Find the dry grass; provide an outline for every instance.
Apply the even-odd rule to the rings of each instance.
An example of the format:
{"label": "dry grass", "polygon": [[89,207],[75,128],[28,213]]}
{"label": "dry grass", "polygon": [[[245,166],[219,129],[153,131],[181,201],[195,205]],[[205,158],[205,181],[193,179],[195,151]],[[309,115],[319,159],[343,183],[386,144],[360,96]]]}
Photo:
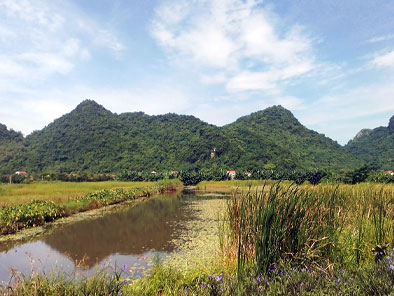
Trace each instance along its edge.
{"label": "dry grass", "polygon": [[34,200],[39,200],[52,201],[56,203],[67,201],[70,197],[79,197],[95,191],[106,189],[144,187],[153,185],[155,182],[124,182],[109,181],[105,182],[47,182],[28,184],[4,184],[0,185],[0,206],[13,206],[22,204],[26,204]]}

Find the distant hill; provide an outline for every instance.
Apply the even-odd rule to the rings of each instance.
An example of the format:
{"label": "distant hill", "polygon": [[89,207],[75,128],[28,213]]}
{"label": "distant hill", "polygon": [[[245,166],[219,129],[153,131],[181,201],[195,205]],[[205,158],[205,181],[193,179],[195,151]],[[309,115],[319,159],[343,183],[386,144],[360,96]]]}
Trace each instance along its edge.
{"label": "distant hill", "polygon": [[12,138],[11,142],[15,149],[11,157],[0,159],[0,173],[8,173],[18,169],[22,169],[31,172],[76,172],[115,173],[124,170],[177,170],[198,168],[219,167],[226,169],[246,169],[268,167],[289,168],[354,168],[360,164],[356,158],[349,154],[336,142],[301,125],[291,112],[280,106],[275,106],[240,118],[233,123],[220,128],[204,122],[192,116],[170,114],[150,116],[141,112],[114,114],[92,100],[85,100],[71,112],[57,119],[41,130],[32,133],[24,139],[5,129],[4,138]]}
{"label": "distant hill", "polygon": [[349,156],[345,149],[336,142],[325,136],[314,131],[308,129],[301,124],[293,115],[290,111],[280,106],[274,106],[240,118],[235,122],[224,127],[226,133],[242,142],[242,146],[245,147],[245,153],[241,156],[242,162],[246,162],[252,165],[257,162],[260,165],[270,163],[285,167],[300,168],[298,167],[311,168],[329,168],[334,169],[354,167],[360,164],[355,157]]}
{"label": "distant hill", "polygon": [[378,127],[372,130],[364,129],[357,134],[353,140],[349,141],[345,148],[350,153],[362,159],[372,166],[383,169],[392,170],[394,169],[394,116],[392,116],[387,127]]}
{"label": "distant hill", "polygon": [[10,161],[14,159],[18,155],[20,155],[23,150],[24,145],[23,144],[24,139],[22,134],[13,130],[8,130],[4,124],[0,124],[0,169],[4,172],[8,172],[13,170],[13,166],[10,166]]}

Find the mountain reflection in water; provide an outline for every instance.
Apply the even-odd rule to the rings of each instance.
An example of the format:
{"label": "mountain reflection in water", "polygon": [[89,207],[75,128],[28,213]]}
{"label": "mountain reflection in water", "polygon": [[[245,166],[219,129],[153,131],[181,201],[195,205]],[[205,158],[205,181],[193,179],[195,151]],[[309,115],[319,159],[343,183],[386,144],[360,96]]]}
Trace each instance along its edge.
{"label": "mountain reflection in water", "polygon": [[14,268],[29,277],[32,267],[36,272],[48,274],[58,271],[71,274],[75,271],[81,272],[87,275],[92,274],[106,264],[117,265],[137,266],[146,268],[156,254],[163,256],[171,255],[176,249],[174,241],[182,245],[182,234],[188,221],[196,219],[196,212],[189,207],[192,202],[204,202],[204,198],[197,197],[193,194],[182,193],[177,196],[158,196],[130,207],[125,206],[101,217],[59,226],[49,233],[28,242],[17,245],[0,244],[0,281],[7,282],[10,278],[10,269]]}
{"label": "mountain reflection in water", "polygon": [[53,249],[67,256],[72,260],[83,261],[83,265],[89,268],[106,258],[110,255],[116,253],[123,255],[138,255],[150,250],[161,251],[171,253],[175,247],[171,241],[181,229],[184,222],[192,216],[185,207],[186,203],[183,198],[154,198],[130,208],[124,209],[118,212],[107,215],[98,219],[90,220],[67,225],[57,230],[50,235],[43,238],[43,241]]}

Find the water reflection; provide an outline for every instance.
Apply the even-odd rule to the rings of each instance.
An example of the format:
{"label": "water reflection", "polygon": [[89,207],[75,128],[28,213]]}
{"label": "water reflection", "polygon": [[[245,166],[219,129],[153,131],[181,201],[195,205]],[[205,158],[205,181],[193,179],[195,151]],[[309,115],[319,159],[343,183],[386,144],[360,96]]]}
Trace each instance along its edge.
{"label": "water reflection", "polygon": [[[32,267],[36,271],[48,274],[56,269],[66,273],[83,272],[87,275],[91,274],[105,262],[111,264],[146,267],[148,262],[157,254],[164,256],[172,253],[177,248],[172,241],[180,242],[179,238],[186,223],[196,218],[196,212],[189,205],[191,201],[196,201],[196,196],[191,194],[182,194],[176,197],[163,196],[154,198],[131,207],[124,208],[113,213],[94,219],[61,226],[50,233],[34,241],[15,246],[0,245],[0,263],[0,281],[9,281],[11,266],[28,276]],[[203,202],[202,198],[197,198],[198,202]],[[76,265],[75,261],[83,264]]]}
{"label": "water reflection", "polygon": [[130,255],[138,255],[150,250],[163,251],[168,253],[174,251],[174,246],[171,242],[175,235],[175,230],[179,229],[186,220],[192,218],[192,213],[188,213],[185,206],[186,204],[185,200],[181,198],[167,198],[155,198],[135,206],[106,216],[98,219],[67,225],[56,231],[42,240],[52,248],[74,260],[81,261],[89,268],[100,262],[105,258],[114,253]]}

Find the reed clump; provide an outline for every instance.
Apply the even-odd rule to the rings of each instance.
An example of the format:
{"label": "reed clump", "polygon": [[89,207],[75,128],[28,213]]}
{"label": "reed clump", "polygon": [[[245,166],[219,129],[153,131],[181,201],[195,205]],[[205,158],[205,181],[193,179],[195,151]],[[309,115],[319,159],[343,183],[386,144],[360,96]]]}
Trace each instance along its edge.
{"label": "reed clump", "polygon": [[334,263],[343,266],[354,267],[372,262],[378,258],[388,256],[385,252],[394,246],[393,233],[394,216],[393,187],[355,185],[335,185],[301,186],[277,183],[273,185],[264,185],[261,189],[254,191],[250,190],[244,193],[234,193],[228,204],[229,241],[232,245],[232,249],[236,251],[238,259],[238,274],[242,277],[242,272],[249,266],[253,265],[259,274],[269,272],[276,263],[285,262],[296,265],[320,268],[323,266],[331,268]]}

